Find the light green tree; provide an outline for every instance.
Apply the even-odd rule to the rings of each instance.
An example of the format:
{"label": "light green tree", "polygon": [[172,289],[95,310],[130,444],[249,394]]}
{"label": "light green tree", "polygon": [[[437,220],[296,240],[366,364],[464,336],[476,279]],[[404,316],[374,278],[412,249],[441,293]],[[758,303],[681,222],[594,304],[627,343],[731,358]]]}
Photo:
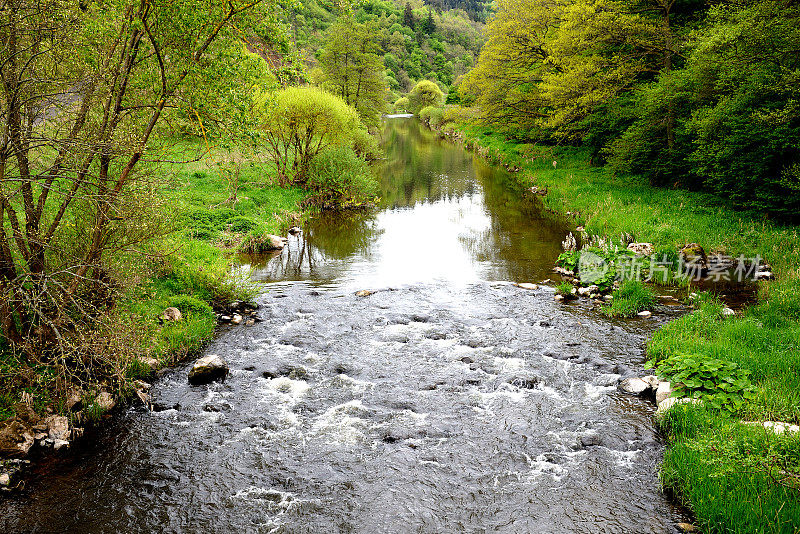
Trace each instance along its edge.
{"label": "light green tree", "polygon": [[430,106],[441,106],[444,100],[444,94],[436,83],[429,80],[422,80],[414,86],[407,96],[408,102],[408,109],[417,115],[423,108]]}
{"label": "light green tree", "polygon": [[377,127],[381,114],[387,109],[386,96],[388,92],[388,85],[376,26],[372,24],[364,24],[356,22],[352,15],[347,14],[342,16],[328,29],[320,58],[320,65],[324,74],[323,86],[331,92],[339,96],[349,105],[355,107],[365,124],[371,127]]}

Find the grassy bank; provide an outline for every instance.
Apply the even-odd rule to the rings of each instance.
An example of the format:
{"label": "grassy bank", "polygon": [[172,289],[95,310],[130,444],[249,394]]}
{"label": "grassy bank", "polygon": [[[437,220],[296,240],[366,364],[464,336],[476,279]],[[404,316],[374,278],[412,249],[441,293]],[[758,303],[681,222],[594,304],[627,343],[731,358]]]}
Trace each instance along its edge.
{"label": "grassy bank", "polygon": [[[296,187],[281,187],[274,180],[274,167],[264,158],[250,156],[237,165],[236,150],[209,150],[201,140],[169,140],[169,163],[158,164],[159,193],[164,199],[165,236],[136,253],[135,261],[124,267],[130,276],[129,284],[121,289],[115,305],[88,335],[102,340],[103,346],[98,348],[98,359],[87,363],[85,373],[57,361],[37,362],[0,345],[0,421],[12,416],[23,392],[31,394],[36,410],[42,413],[47,409],[63,411],[63,398],[68,385],[82,385],[87,396],[92,398],[101,387],[121,397],[132,394],[131,382],[152,373],[151,366],[161,367],[179,360],[197,351],[212,338],[217,325],[214,306],[252,297],[256,292],[246,279],[238,279],[232,274],[231,265],[237,251],[267,234],[281,234],[290,226],[301,223],[309,210],[301,205],[308,193]],[[159,317],[170,305],[182,311],[183,320],[161,323]],[[74,374],[65,375],[66,367]]]}
{"label": "grassy bank", "polygon": [[[514,169],[521,184],[547,192],[542,198],[547,209],[568,214],[589,233],[617,239],[622,232],[632,234],[636,241],[653,243],[655,250],[672,253],[686,243],[699,243],[709,252],[748,257],[760,256],[771,264],[776,280],[759,283],[759,302],[733,317],[726,317],[718,300],[704,297],[696,311],[666,325],[654,335],[647,347],[648,357],[659,363],[673,356],[687,355],[714,368],[731,367],[752,386],[752,392],[719,410],[707,404],[675,407],[660,424],[670,441],[661,471],[663,485],[696,514],[696,525],[706,533],[800,532],[800,440],[797,435],[780,435],[743,421],[769,421],[800,423],[800,242],[797,227],[779,226],[753,213],[735,212],[714,196],[679,190],[656,189],[629,178],[612,176],[606,169],[588,164],[588,154],[574,148],[539,147],[510,140],[498,133],[472,124],[460,127],[454,136],[492,162]],[[716,393],[724,381],[706,384]]]}

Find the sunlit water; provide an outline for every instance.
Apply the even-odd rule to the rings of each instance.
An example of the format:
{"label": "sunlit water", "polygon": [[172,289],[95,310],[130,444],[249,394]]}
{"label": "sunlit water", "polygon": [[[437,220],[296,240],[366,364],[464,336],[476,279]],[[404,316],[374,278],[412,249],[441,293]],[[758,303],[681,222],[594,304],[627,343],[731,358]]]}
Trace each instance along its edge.
{"label": "sunlit water", "polygon": [[[664,319],[610,322],[588,304],[556,305],[552,289],[525,290],[511,284],[547,279],[568,227],[519,197],[508,174],[488,166],[460,148],[439,141],[411,119],[391,119],[384,133],[388,159],[379,169],[383,207],[373,213],[328,214],[315,219],[280,253],[268,258],[242,258],[254,278],[264,282],[260,325],[227,329],[207,350],[227,358],[233,371],[224,383],[189,387],[186,377],[188,363],[164,374],[153,387],[155,410],[127,409],[72,458],[40,464],[23,494],[0,503],[0,530],[11,532],[374,532],[645,533],[675,532],[675,523],[686,518],[660,492],[656,474],[663,446],[652,425],[652,405],[616,392],[618,378],[641,372],[644,339]],[[361,289],[376,291],[366,298],[353,295]]]}

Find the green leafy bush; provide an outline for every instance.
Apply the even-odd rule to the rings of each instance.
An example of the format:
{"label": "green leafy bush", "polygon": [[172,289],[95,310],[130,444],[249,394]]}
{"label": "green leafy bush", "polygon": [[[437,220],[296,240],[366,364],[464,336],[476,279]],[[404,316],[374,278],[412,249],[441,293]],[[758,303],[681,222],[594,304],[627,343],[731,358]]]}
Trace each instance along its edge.
{"label": "green leafy bush", "polygon": [[443,115],[443,109],[439,107],[433,106],[428,106],[419,111],[419,117],[422,122],[426,124],[432,128],[436,128],[442,121]]}
{"label": "green leafy bush", "polygon": [[358,157],[352,149],[344,147],[339,147],[326,150],[317,155],[310,163],[310,176],[307,186],[314,194],[313,201],[319,205],[333,207],[342,207],[367,204],[374,201],[378,192],[377,181],[370,168],[364,159]]}
{"label": "green leafy bush", "polygon": [[640,281],[632,280],[626,280],[621,283],[620,288],[613,292],[613,300],[610,306],[604,306],[602,311],[609,316],[632,317],[642,311],[646,310],[651,307],[656,303],[656,298],[652,291]]}
{"label": "green leafy bush", "polygon": [[421,110],[429,106],[440,106],[444,100],[444,94],[436,83],[429,80],[422,80],[414,86],[407,96],[409,103],[409,108],[414,114],[419,114]]}
{"label": "green leafy bush", "polygon": [[749,378],[750,372],[739,367],[736,363],[698,354],[677,353],[659,363],[657,368],[659,376],[670,381],[673,386],[673,396],[701,399],[714,408],[734,412],[743,407],[745,401],[754,398],[755,390]]}
{"label": "green leafy bush", "polygon": [[366,129],[358,129],[352,133],[352,147],[356,155],[368,161],[373,161],[381,158],[383,154],[376,139]]}

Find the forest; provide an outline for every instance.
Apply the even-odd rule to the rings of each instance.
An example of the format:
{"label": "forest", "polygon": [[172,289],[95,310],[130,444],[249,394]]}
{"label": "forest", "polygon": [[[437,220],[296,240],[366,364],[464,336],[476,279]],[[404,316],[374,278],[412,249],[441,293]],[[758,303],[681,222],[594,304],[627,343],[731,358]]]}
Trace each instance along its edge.
{"label": "forest", "polygon": [[283,249],[286,233],[325,211],[370,211],[381,201],[375,167],[383,160],[382,127],[387,113],[411,113],[437,134],[510,171],[517,186],[537,196],[548,211],[566,216],[591,241],[616,242],[625,234],[674,256],[677,247],[696,242],[715,254],[755,256],[770,263],[770,279],[758,283],[757,302],[728,319],[720,295],[699,294],[671,278],[655,289],[639,284],[614,289],[610,315],[627,305],[632,317],[664,286],[684,292],[694,311],[663,326],[647,343],[646,356],[656,371],[692,383],[693,364],[712,374],[697,388],[735,388],[718,409],[706,407],[674,410],[659,426],[669,444],[660,473],[662,486],[691,511],[703,532],[794,532],[800,525],[800,460],[796,437],[756,435],[743,424],[758,420],[800,424],[800,251],[796,225],[800,220],[800,0],[343,0],[238,0],[226,2],[11,0],[0,7],[0,119],[0,420],[0,457],[28,454],[32,424],[46,414],[63,414],[82,428],[100,422],[115,405],[144,397],[142,381],[202,350],[214,337],[221,321],[260,293],[239,269],[241,256]]}

